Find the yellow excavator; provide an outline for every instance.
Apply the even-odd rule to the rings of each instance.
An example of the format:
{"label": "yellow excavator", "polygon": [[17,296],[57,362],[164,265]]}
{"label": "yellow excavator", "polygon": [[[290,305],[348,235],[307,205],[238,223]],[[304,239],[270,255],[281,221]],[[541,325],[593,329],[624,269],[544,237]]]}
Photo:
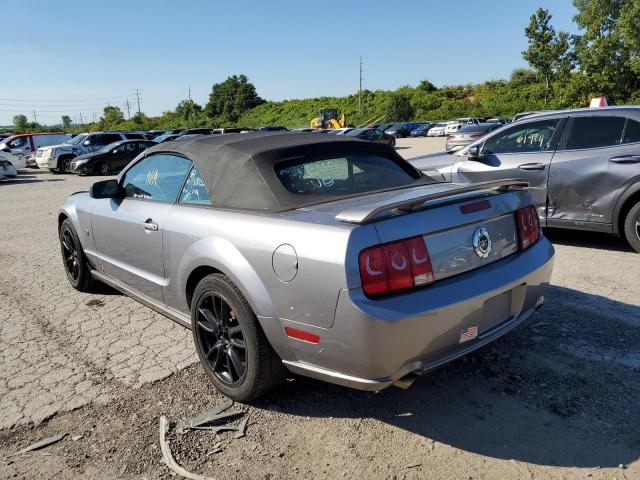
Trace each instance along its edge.
{"label": "yellow excavator", "polygon": [[310,121],[310,127],[316,129],[325,129],[329,128],[333,129],[344,128],[347,126],[347,120],[345,114],[336,109],[321,109],[318,116]]}

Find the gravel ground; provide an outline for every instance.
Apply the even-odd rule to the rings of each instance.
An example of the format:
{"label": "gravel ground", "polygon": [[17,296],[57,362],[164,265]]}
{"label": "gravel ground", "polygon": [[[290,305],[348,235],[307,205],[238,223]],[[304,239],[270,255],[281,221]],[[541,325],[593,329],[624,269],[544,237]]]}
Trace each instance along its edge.
{"label": "gravel ground", "polygon": [[[379,393],[363,393],[302,378],[292,378],[277,392],[251,406],[237,405],[233,408],[249,413],[247,436],[236,440],[233,433],[192,432],[179,436],[171,429],[168,439],[177,461],[189,470],[219,478],[428,478],[451,479],[636,479],[640,478],[640,281],[640,257],[615,238],[580,232],[546,231],[557,248],[555,270],[544,308],[519,328],[485,348],[418,380],[408,391],[392,388]],[[107,287],[90,296],[73,291],[65,279],[57,241],[55,212],[70,193],[87,188],[95,179],[28,171],[16,181],[0,182],[0,421],[0,478],[170,478],[170,471],[161,460],[157,419],[164,414],[173,422],[203,412],[225,401],[209,384],[196,361],[189,332]],[[399,152],[408,157],[442,149],[443,139],[400,139]],[[9,456],[27,445],[60,432],[68,435],[59,443],[26,455]]]}

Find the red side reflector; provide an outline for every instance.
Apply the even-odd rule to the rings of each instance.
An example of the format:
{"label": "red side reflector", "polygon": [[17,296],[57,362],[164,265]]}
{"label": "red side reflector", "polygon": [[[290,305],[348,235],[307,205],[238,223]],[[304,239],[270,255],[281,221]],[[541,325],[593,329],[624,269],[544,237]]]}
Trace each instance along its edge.
{"label": "red side reflector", "polygon": [[287,336],[310,343],[318,344],[320,340],[320,336],[309,332],[289,327],[285,327],[285,331]]}
{"label": "red side reflector", "polygon": [[492,206],[488,200],[482,200],[475,202],[471,203],[460,206],[460,209],[463,214],[467,214],[487,209],[488,209]]}
{"label": "red side reflector", "polygon": [[540,230],[537,213],[534,206],[527,206],[516,211],[516,220],[518,225],[519,245],[519,249],[522,251],[526,250],[539,240],[540,236]]}

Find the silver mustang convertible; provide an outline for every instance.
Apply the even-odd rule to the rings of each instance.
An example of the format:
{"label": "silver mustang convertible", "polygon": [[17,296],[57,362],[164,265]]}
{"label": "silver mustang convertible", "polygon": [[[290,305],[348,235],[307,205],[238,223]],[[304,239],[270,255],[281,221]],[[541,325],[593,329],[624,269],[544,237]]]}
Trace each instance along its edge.
{"label": "silver mustang convertible", "polygon": [[192,330],[195,346],[206,373],[221,392],[241,402],[256,398],[278,383],[288,371],[364,390],[378,390],[393,384],[406,385],[416,376],[483,346],[512,329],[543,304],[543,289],[550,279],[554,249],[542,235],[526,182],[510,179],[473,185],[439,183],[419,172],[388,146],[346,137],[280,132],[203,137],[183,142],[168,142],[148,149],[129,164],[116,179],[95,183],[89,192],[72,194],[59,213],[59,234],[64,265],[73,288],[89,292],[94,281],[104,282]]}

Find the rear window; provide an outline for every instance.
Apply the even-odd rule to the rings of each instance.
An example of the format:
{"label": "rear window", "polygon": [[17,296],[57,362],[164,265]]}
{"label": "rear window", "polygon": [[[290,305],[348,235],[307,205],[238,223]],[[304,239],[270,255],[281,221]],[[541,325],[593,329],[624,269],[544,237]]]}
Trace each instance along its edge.
{"label": "rear window", "polygon": [[567,144],[567,149],[580,149],[604,147],[620,144],[626,119],[622,117],[589,116],[591,117],[575,117],[573,121],[573,126]]}
{"label": "rear window", "polygon": [[358,154],[342,157],[317,160],[287,162],[276,167],[277,176],[285,188],[292,193],[304,195],[315,195],[338,196],[355,194],[404,186],[413,183],[418,177],[416,173],[387,157],[368,154]]}

